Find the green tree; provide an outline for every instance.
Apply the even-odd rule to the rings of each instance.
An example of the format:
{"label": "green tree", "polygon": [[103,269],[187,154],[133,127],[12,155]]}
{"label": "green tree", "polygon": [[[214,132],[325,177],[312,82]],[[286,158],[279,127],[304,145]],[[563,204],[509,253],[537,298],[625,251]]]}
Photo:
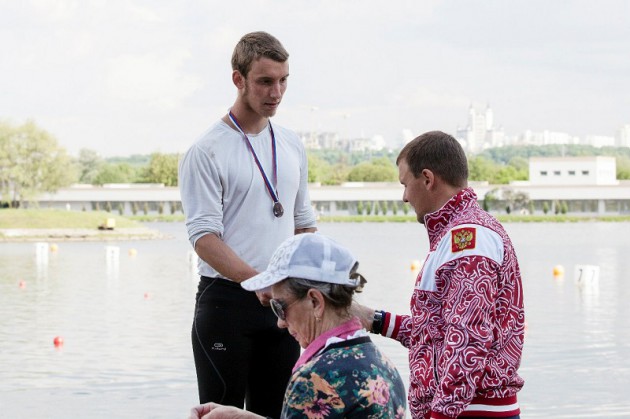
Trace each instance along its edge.
{"label": "green tree", "polygon": [[547,201],[545,201],[544,200],[542,209],[544,214],[547,214],[549,211],[549,205]]}
{"label": "green tree", "polygon": [[358,201],[357,204],[357,214],[359,215],[363,215],[364,209],[364,205],[362,201]]}
{"label": "green tree", "polygon": [[326,161],[314,154],[308,153],[307,157],[308,159],[308,183],[320,182],[324,183],[326,179],[329,175],[331,165]]}
{"label": "green tree", "polygon": [[490,190],[484,195],[483,204],[483,208],[486,212],[490,211],[499,199],[497,195],[499,189],[495,188],[491,190]]}
{"label": "green tree", "polygon": [[388,210],[388,205],[387,201],[381,201],[380,203],[381,211],[383,215],[386,215]]}
{"label": "green tree", "polygon": [[94,184],[98,174],[105,162],[95,151],[87,149],[81,149],[79,152],[79,156],[76,162],[78,169],[79,182],[86,184]]}
{"label": "green tree", "polygon": [[36,126],[34,122],[28,121],[22,125],[16,126],[6,123],[0,122],[0,191],[3,201],[13,206],[21,206],[26,202],[30,201],[40,194],[46,192],[54,192],[60,188],[69,185],[77,180],[76,168],[64,149],[51,134]]}
{"label": "green tree", "polygon": [[398,209],[398,202],[394,202],[396,201],[392,202],[391,203],[392,214],[395,215],[393,216],[397,215]]}
{"label": "green tree", "polygon": [[360,163],[352,168],[348,174],[348,181],[355,182],[387,182],[396,181],[398,178],[398,172],[395,165],[386,157],[380,157],[382,158],[375,159],[369,162]]}
{"label": "green tree", "polygon": [[490,182],[494,175],[494,163],[489,159],[485,157],[481,156],[475,156],[473,157],[469,157],[468,162],[469,175],[469,179],[473,181],[486,181]]}
{"label": "green tree", "polygon": [[622,180],[630,180],[630,157],[626,156],[617,156],[616,161],[617,179]]}
{"label": "green tree", "polygon": [[148,166],[143,171],[141,177],[141,181],[148,183],[160,183],[166,186],[178,186],[178,172],[179,154],[171,154],[153,153]]}
{"label": "green tree", "polygon": [[348,180],[348,174],[349,170],[348,166],[344,163],[339,163],[333,166],[332,165],[330,172],[326,178],[322,182],[323,184],[328,185],[338,185]]}
{"label": "green tree", "polygon": [[97,175],[94,179],[93,184],[100,185],[112,183],[130,183],[134,181],[135,175],[135,170],[127,163],[118,163],[114,164],[110,163],[104,163],[100,168]]}

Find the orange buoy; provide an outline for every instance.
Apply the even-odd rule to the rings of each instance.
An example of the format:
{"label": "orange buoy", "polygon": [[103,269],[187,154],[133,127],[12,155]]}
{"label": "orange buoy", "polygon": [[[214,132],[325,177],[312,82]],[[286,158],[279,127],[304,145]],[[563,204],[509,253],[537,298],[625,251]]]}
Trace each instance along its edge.
{"label": "orange buoy", "polygon": [[56,252],[58,249],[58,245],[54,243],[52,243],[49,248],[50,250],[50,252]]}
{"label": "orange buoy", "polygon": [[412,271],[416,271],[420,269],[421,265],[421,263],[419,260],[415,260],[413,261],[412,262],[410,268]]}
{"label": "orange buoy", "polygon": [[58,336],[56,336],[53,341],[55,347],[59,348],[59,347],[63,346],[64,342],[64,340],[62,337]]}
{"label": "orange buoy", "polygon": [[144,294],[144,299],[147,300],[151,298],[151,294],[152,293],[146,292]]}
{"label": "orange buoy", "polygon": [[555,278],[559,278],[564,276],[564,267],[561,265],[555,265],[553,269],[553,275]]}

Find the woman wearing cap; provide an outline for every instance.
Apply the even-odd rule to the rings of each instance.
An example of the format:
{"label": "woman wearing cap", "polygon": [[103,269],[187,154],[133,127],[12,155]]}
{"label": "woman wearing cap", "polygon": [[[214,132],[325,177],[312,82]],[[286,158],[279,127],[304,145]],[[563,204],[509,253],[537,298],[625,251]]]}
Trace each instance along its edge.
{"label": "woman wearing cap", "polygon": [[[356,271],[359,264],[348,250],[325,236],[315,233],[305,233],[288,238],[274,253],[267,270],[241,283],[246,290],[255,291],[270,288],[272,297],[270,304],[278,319],[278,326],[287,329],[304,349],[295,366],[285,394],[281,418],[300,417],[332,418],[347,417],[405,418],[406,394],[402,380],[393,363],[379,351],[358,319],[349,313],[353,294],[360,291],[366,280]],[[195,419],[230,418],[260,418],[261,416],[234,407],[208,403],[193,408],[190,417]]]}

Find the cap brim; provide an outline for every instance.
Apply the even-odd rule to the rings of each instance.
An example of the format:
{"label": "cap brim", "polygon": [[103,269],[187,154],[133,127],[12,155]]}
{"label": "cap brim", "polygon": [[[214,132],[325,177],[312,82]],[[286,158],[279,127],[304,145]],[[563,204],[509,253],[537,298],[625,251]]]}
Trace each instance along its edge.
{"label": "cap brim", "polygon": [[264,289],[269,287],[287,278],[287,276],[282,275],[277,272],[273,272],[265,271],[254,276],[240,283],[243,289],[250,291],[256,291]]}

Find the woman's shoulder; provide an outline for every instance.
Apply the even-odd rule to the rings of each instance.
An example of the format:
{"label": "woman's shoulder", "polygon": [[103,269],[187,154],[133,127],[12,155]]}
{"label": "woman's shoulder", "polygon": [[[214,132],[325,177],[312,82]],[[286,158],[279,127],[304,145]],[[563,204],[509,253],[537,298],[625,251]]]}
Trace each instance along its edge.
{"label": "woman's shoulder", "polygon": [[323,352],[301,367],[293,376],[285,400],[285,409],[295,412],[301,412],[309,406],[321,405],[326,407],[327,413],[323,418],[342,417],[364,417],[368,416],[381,417],[405,417],[406,394],[402,380],[395,367],[385,358],[368,337],[353,339],[331,345]]}

